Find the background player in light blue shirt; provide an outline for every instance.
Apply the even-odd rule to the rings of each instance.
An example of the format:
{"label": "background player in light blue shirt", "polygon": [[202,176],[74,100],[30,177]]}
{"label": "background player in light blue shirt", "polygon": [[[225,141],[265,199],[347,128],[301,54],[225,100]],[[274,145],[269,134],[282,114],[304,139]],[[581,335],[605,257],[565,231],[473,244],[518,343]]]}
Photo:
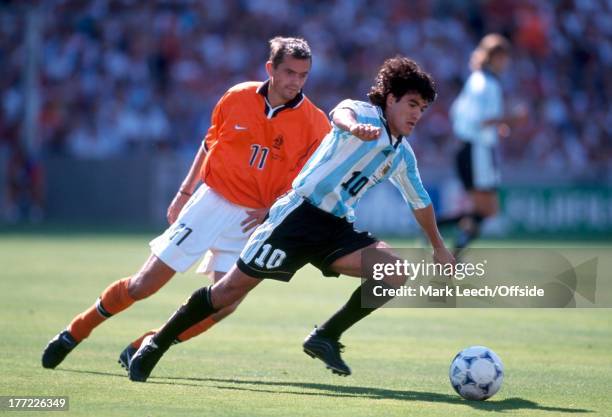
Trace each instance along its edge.
{"label": "background player in light blue shirt", "polygon": [[[433,80],[412,61],[402,56],[385,60],[368,95],[371,103],[349,100],[342,101],[332,112],[333,128],[294,181],[292,190],[273,205],[265,222],[258,227],[245,247],[236,265],[219,281],[212,286],[198,289],[190,298],[156,334],[145,341],[131,361],[129,376],[133,381],[145,381],[158,361],[179,333],[223,307],[241,299],[265,278],[289,281],[295,272],[307,263],[313,264],[326,276],[347,275],[362,278],[371,278],[371,272],[361,268],[364,251],[377,263],[394,264],[402,260],[393,253],[388,245],[365,232],[354,230],[354,208],[361,196],[370,188],[388,178],[396,185],[412,208],[415,217],[432,244],[434,260],[443,264],[454,263],[454,258],[446,248],[437,228],[431,201],[421,182],[414,154],[406,139],[436,95]],[[376,298],[373,308],[361,308],[361,294],[371,294],[373,280],[366,280],[351,296],[346,304],[307,337],[302,347],[308,355],[321,359],[332,372],[347,376],[352,372],[340,356],[342,346],[339,341],[342,333],[389,300],[388,296]],[[405,277],[389,276],[375,284],[395,289],[405,283]]]}
{"label": "background player in light blue shirt", "polygon": [[461,141],[461,146],[456,156],[456,168],[460,179],[471,200],[471,211],[449,218],[440,220],[439,225],[459,225],[460,231],[455,246],[455,255],[479,235],[482,220],[497,214],[499,205],[497,191],[500,179],[498,139],[500,130],[507,133],[509,124],[516,122],[515,118],[504,116],[503,96],[499,76],[508,66],[510,59],[510,45],[507,39],[497,34],[489,34],[483,38],[472,54],[470,65],[472,72],[459,95],[452,104],[450,112],[454,135]]}

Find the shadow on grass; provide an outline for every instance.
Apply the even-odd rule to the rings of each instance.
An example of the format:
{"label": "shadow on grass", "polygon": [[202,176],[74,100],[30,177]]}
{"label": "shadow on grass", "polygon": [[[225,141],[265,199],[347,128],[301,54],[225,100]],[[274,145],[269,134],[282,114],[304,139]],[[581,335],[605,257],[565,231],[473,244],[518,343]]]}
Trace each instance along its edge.
{"label": "shadow on grass", "polygon": [[120,372],[112,373],[114,372],[92,371],[76,369],[71,369],[61,368],[59,369],[55,369],[54,372],[63,372],[76,373],[93,375],[106,376],[119,377],[123,378],[127,378],[127,371],[122,373]]}
{"label": "shadow on grass", "polygon": [[[438,402],[451,404],[466,405],[479,410],[492,411],[507,411],[525,409],[569,413],[588,413],[594,410],[558,407],[541,405],[533,401],[517,397],[509,398],[499,401],[467,401],[455,395],[406,390],[394,390],[381,388],[338,385],[304,382],[276,381],[270,381],[239,379],[176,377],[152,377],[146,382],[151,384],[166,385],[203,386],[199,383],[214,383],[213,387],[218,389],[278,394],[288,394],[306,396],[321,396],[347,398],[387,399],[406,401]],[[107,376],[115,376],[126,377],[125,373],[114,373],[68,369],[62,371]],[[299,390],[291,390],[286,388],[296,388]]]}

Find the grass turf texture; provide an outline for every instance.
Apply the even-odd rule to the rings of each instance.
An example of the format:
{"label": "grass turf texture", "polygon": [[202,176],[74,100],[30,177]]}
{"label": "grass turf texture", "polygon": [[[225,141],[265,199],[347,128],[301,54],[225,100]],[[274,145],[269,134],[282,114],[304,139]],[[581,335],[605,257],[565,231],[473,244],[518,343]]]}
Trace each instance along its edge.
{"label": "grass turf texture", "polygon": [[[126,344],[143,331],[161,324],[195,288],[209,282],[191,272],[177,277],[158,293],[102,325],[54,371],[42,369],[39,359],[44,345],[78,313],[90,305],[109,282],[136,271],[147,255],[149,235],[94,234],[65,236],[9,233],[0,236],[1,372],[0,395],[68,395],[71,410],[56,415],[79,416],[183,416],[202,415],[227,416],[385,416],[490,416],[492,411],[514,416],[610,416],[612,376],[612,312],[608,310],[443,310],[389,309],[376,312],[347,333],[343,339],[348,348],[344,356],[355,374],[345,379],[334,375],[301,351],[301,342],[314,326],[339,307],[358,284],[353,278],[323,279],[314,268],[303,268],[289,285],[270,281],[257,288],[233,316],[201,337],[170,349],[147,384],[131,383],[115,360]],[[448,381],[447,369],[455,353],[467,346],[482,344],[499,353],[507,369],[503,388],[494,398],[485,402],[467,402],[455,394]],[[571,246],[571,242],[517,242],[524,246]],[[498,247],[499,242],[482,242],[484,246]],[[408,246],[411,242],[393,242],[397,246]],[[35,412],[41,417],[49,412]]]}

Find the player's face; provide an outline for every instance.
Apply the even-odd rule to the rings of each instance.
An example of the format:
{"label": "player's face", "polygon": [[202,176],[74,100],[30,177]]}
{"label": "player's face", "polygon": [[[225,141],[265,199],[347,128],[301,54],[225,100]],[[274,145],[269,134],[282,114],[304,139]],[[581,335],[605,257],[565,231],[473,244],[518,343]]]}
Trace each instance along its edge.
{"label": "player's face", "polygon": [[266,65],[266,69],[270,78],[270,92],[272,96],[268,99],[277,98],[280,102],[275,105],[282,104],[291,100],[301,91],[307,79],[311,65],[311,59],[297,59],[290,56],[285,56],[282,62],[275,68],[270,61]]}
{"label": "player's face", "polygon": [[491,58],[491,62],[490,66],[492,71],[497,74],[501,74],[508,66],[510,62],[510,55],[503,53],[498,53]]}
{"label": "player's face", "polygon": [[408,92],[398,100],[391,94],[387,95],[385,114],[391,133],[395,136],[406,136],[410,134],[420,119],[422,115],[428,106],[428,102],[422,98],[420,94]]}

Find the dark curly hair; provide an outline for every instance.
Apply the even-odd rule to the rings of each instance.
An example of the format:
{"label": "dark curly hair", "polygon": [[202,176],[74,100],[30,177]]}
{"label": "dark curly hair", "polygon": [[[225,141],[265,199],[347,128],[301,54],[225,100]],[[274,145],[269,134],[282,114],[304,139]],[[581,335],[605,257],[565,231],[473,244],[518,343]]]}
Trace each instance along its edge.
{"label": "dark curly hair", "polygon": [[385,110],[387,94],[392,94],[398,100],[408,93],[419,93],[423,99],[429,103],[434,101],[437,94],[434,81],[430,75],[422,70],[415,62],[407,58],[398,55],[385,61],[379,70],[374,83],[368,94],[371,103]]}

